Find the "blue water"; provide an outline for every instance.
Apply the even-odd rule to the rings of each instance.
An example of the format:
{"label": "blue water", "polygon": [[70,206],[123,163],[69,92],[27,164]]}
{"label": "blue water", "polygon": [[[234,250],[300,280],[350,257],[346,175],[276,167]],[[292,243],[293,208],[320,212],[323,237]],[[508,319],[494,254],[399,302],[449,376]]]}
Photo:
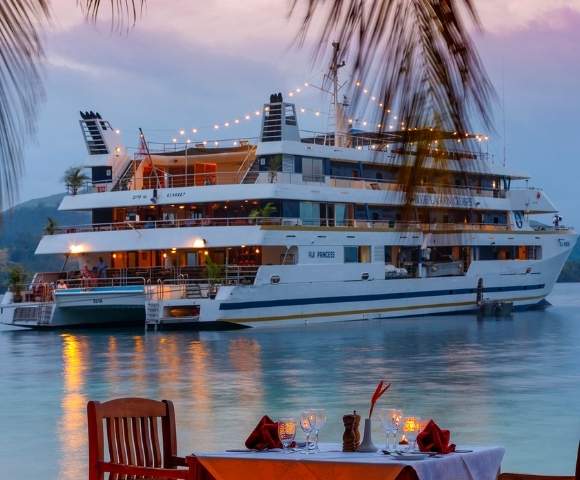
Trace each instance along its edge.
{"label": "blue water", "polygon": [[[538,473],[571,474],[580,433],[580,284],[559,285],[550,299],[554,306],[546,310],[517,313],[510,319],[478,321],[472,316],[441,316],[263,330],[190,333],[155,333],[136,330],[56,332],[0,331],[0,461],[2,478],[74,480],[85,477],[87,445],[84,407],[89,399],[135,396],[173,399],[177,410],[179,452],[184,455],[195,449],[238,448],[260,415],[297,415],[303,408],[326,407],[329,420],[320,437],[325,441],[340,441],[342,430],[341,415],[356,409],[364,413],[376,382],[383,377],[394,384],[380,406],[403,408],[406,412],[432,418],[450,430],[457,445],[480,444],[503,445],[507,450],[503,469]],[[375,440],[382,441],[376,424]]]}

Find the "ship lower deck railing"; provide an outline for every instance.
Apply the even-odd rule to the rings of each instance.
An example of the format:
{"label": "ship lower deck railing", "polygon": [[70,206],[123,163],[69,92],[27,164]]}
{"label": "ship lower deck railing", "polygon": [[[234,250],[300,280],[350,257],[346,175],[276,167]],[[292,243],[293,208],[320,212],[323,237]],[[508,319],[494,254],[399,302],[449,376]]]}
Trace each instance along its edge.
{"label": "ship lower deck railing", "polygon": [[183,285],[187,284],[210,285],[214,288],[218,285],[246,285],[253,284],[259,265],[228,265],[216,267],[212,272],[203,266],[163,267],[148,267],[121,269],[107,269],[105,278],[83,278],[80,271],[52,272],[38,272],[30,283],[15,285],[11,287],[13,303],[32,303],[39,304],[54,303],[54,291],[78,289],[86,293],[102,291],[105,287],[118,288],[130,286],[144,286],[143,291],[152,292],[164,285]]}
{"label": "ship lower deck railing", "polygon": [[147,291],[149,300],[191,299],[210,298],[214,298],[221,286],[227,286],[250,285],[254,284],[257,273],[259,267],[234,267],[228,266],[209,276],[192,278],[182,275],[178,277],[158,280],[156,284],[151,286]]}
{"label": "ship lower deck railing", "polygon": [[67,272],[55,272],[37,273],[31,283],[11,285],[12,303],[29,303],[44,304],[54,302],[54,295],[55,291],[72,291],[75,289],[85,292],[97,291],[101,289],[131,286],[145,286],[147,280],[143,277],[112,276],[105,278],[95,278],[81,277],[81,272],[77,271],[71,271]]}

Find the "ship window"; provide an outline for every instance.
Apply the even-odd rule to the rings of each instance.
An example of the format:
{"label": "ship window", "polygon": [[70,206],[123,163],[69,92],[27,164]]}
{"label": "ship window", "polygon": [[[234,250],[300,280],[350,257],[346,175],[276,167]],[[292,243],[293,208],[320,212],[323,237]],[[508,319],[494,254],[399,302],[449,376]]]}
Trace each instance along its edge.
{"label": "ship window", "polygon": [[308,181],[324,181],[323,158],[318,158],[302,157],[302,168],[303,180]]}
{"label": "ship window", "polygon": [[353,246],[344,246],[344,263],[371,263],[371,246],[359,246],[361,247]]}
{"label": "ship window", "polygon": [[357,263],[358,261],[358,247],[354,246],[345,246],[344,249],[344,262],[347,263]]}
{"label": "ship window", "polygon": [[338,203],[334,205],[334,215],[335,225],[338,226],[346,226],[347,214],[346,204]]}
{"label": "ship window", "polygon": [[302,225],[320,226],[320,204],[312,202],[300,202],[300,218]]}
{"label": "ship window", "polygon": [[371,261],[371,250],[370,246],[360,246],[358,252],[358,259],[359,263],[370,263]]}

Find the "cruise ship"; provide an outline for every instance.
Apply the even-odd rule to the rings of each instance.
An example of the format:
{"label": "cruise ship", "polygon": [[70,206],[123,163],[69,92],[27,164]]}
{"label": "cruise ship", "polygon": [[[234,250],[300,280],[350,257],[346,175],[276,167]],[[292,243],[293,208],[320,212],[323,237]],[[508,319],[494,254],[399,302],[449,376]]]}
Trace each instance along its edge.
{"label": "cruise ship", "polygon": [[[262,117],[259,138],[183,142],[181,136],[166,144],[149,142],[141,131],[139,148],[130,155],[117,131],[96,112],[81,112],[80,124],[89,155],[84,165],[90,180],[64,197],[58,209],[91,211],[91,224],[60,226],[41,239],[35,254],[65,254],[70,270],[39,273],[17,293],[8,291],[1,303],[0,322],[30,328],[47,328],[134,323],[155,328],[230,328],[298,324],[479,311],[484,302],[506,302],[518,309],[544,304],[578,236],[574,230],[562,225],[557,210],[543,190],[529,186],[528,177],[493,161],[478,134],[431,130],[429,146],[402,152],[399,145],[424,145],[425,131],[401,128],[378,132],[354,129],[345,118],[332,133],[301,132],[296,105],[276,92],[256,115]],[[402,180],[417,155],[424,155],[422,177],[417,180],[412,199]],[[538,215],[555,217],[553,224],[537,222]],[[413,221],[404,212],[413,209]]]}

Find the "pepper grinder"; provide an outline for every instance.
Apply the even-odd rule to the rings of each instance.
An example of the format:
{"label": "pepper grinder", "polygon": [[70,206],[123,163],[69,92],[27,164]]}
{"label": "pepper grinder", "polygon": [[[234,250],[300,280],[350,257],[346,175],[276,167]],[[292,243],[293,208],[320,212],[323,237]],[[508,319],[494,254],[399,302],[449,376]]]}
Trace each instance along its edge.
{"label": "pepper grinder", "polygon": [[343,434],[343,452],[352,452],[356,451],[360,443],[360,434],[358,430],[360,422],[360,416],[356,414],[356,410],[352,414],[348,414],[343,416],[343,422],[345,430]]}

